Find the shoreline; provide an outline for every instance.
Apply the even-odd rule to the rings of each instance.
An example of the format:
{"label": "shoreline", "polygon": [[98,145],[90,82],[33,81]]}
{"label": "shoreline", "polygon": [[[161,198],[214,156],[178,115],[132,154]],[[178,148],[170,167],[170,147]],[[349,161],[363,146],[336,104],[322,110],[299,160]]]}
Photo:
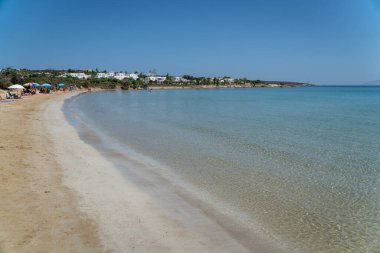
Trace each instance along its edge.
{"label": "shoreline", "polygon": [[148,87],[144,89],[145,88],[138,87],[134,89],[132,88],[124,89],[120,86],[116,86],[116,88],[107,88],[93,87],[89,87],[89,91],[93,92],[104,91],[114,91],[123,90],[128,91],[143,90],[184,90],[217,89],[257,89],[270,88],[268,89],[277,88],[293,88],[314,87],[318,87],[315,85],[281,85],[274,84],[270,85],[259,85],[255,86],[245,85],[218,85],[220,86],[214,85],[200,85],[178,86],[173,86],[167,85],[157,86],[148,86]]}
{"label": "shoreline", "polygon": [[[164,215],[175,218],[179,224],[186,224],[186,230],[195,236],[201,236],[200,242],[207,238],[212,247],[218,244],[219,249],[213,251],[222,252],[226,251],[231,252],[236,251],[234,244],[242,248],[238,252],[252,251],[257,252],[284,252],[283,246],[280,246],[257,229],[248,228],[246,225],[247,220],[236,219],[235,214],[231,214],[231,209],[210,196],[206,197],[207,193],[201,192],[189,184],[184,181],[164,166],[152,160],[144,155],[133,150],[116,140],[109,139],[101,133],[97,133],[89,126],[80,119],[75,119],[70,115],[68,120],[73,124],[78,132],[79,136],[83,141],[96,149],[104,158],[108,160],[127,181],[149,198],[152,204],[159,206]],[[70,108],[74,111],[65,114],[72,114],[76,117],[75,109]],[[196,243],[193,243],[194,250],[202,250],[197,248]],[[190,238],[182,238],[181,241],[186,242]],[[71,111],[69,107],[65,107],[65,111]],[[111,146],[107,144],[109,141],[113,142]],[[196,228],[192,223],[198,224]]]}
{"label": "shoreline", "polygon": [[[109,151],[103,153],[86,142],[73,126],[72,133],[78,137],[76,145],[80,146],[83,160],[90,165],[84,172],[88,177],[88,181],[84,182],[83,178],[73,178],[73,173],[68,173],[68,184],[86,198],[82,199],[84,206],[91,206],[93,210],[87,210],[90,216],[97,221],[106,241],[111,241],[114,252],[130,251],[147,252],[249,252],[246,248],[233,238],[220,226],[203,214],[201,210],[187,204],[175,193],[176,189],[164,187],[165,181],[158,180],[149,173],[139,174],[140,170],[148,170],[140,162],[133,159],[122,160],[123,165],[129,167],[130,173],[124,173],[107,156],[114,158],[120,155]],[[85,138],[96,139],[91,133],[91,128],[84,131]],[[60,163],[65,167],[71,167],[65,159]],[[64,147],[58,147],[57,152],[65,152]],[[128,223],[128,229],[125,229],[124,225]],[[75,164],[81,161],[70,161]],[[83,185],[91,186],[84,189]],[[91,160],[83,157],[91,157]],[[76,155],[72,152],[71,156]],[[67,135],[64,139],[68,139]]]}
{"label": "shoreline", "polygon": [[[208,89],[246,89],[267,88],[293,88],[308,87],[312,87],[314,86],[302,85],[304,86],[298,85],[285,85],[271,84],[269,85],[259,85],[255,86],[247,85],[200,85],[178,86],[172,86],[168,85],[158,86],[149,86],[148,85],[147,90],[177,90]],[[131,90],[144,90],[142,89],[128,89]]]}
{"label": "shoreline", "polygon": [[[59,95],[51,95],[45,99],[40,95],[18,103],[26,107],[32,100],[34,104],[34,114],[23,123],[23,133],[30,134],[34,139],[25,139],[29,144],[27,150],[28,163],[20,162],[25,167],[23,173],[32,172],[34,180],[30,180],[30,175],[23,176],[33,187],[43,185],[46,190],[37,192],[34,198],[18,198],[9,192],[19,192],[20,184],[7,185],[8,201],[9,208],[0,210],[0,224],[4,227],[4,216],[13,216],[13,222],[7,224],[10,228],[15,222],[22,226],[18,231],[0,232],[0,251],[12,252],[27,251],[65,251],[96,252],[246,252],[253,250],[238,241],[239,233],[233,236],[225,229],[228,224],[223,224],[209,217],[214,214],[195,206],[197,204],[190,205],[185,201],[181,204],[173,203],[173,196],[180,200],[186,197],[163,189],[154,182],[149,186],[158,189],[163,196],[155,196],[143,190],[136,180],[129,179],[107,158],[92,146],[83,141],[76,130],[67,120],[62,109],[65,100],[80,92]],[[17,221],[24,213],[15,213],[10,210],[21,206],[39,206],[38,212],[30,212],[41,219],[34,221],[35,217]],[[277,252],[274,248],[255,240],[259,252]],[[19,116],[23,117],[29,109],[24,107]],[[32,238],[19,246],[21,240],[26,237]],[[52,192],[56,193],[51,199],[44,197]],[[41,227],[41,223],[45,225],[42,229],[36,232],[34,227]],[[37,155],[28,151],[38,149]],[[66,226],[78,224],[82,225],[67,228]],[[0,116],[5,117],[2,108]],[[15,146],[15,150],[19,150],[21,146]],[[12,170],[9,160],[8,169]],[[63,216],[61,208],[66,212]],[[62,227],[53,226],[57,223]],[[2,132],[9,130],[1,128]],[[67,222],[69,216],[72,222]],[[3,188],[0,194],[4,195]],[[51,204],[56,209],[51,209]],[[15,200],[20,203],[14,204]],[[30,227],[30,231],[25,227]]]}

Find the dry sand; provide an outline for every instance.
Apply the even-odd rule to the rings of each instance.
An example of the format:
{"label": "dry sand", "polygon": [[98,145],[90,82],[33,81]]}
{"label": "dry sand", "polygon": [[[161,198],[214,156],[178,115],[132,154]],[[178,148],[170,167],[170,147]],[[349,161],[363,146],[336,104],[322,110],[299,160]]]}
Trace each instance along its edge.
{"label": "dry sand", "polygon": [[[38,95],[8,104],[0,104],[0,132],[1,136],[0,153],[0,195],[1,199],[0,212],[0,252],[251,252],[252,248],[245,246],[222,226],[205,215],[203,211],[185,203],[177,196],[176,202],[171,203],[175,194],[169,192],[166,205],[161,205],[160,200],[137,187],[136,183],[123,176],[117,168],[97,150],[80,139],[77,132],[66,120],[61,108],[65,99],[76,93],[69,93],[61,95]],[[259,247],[257,252],[273,252],[269,247]],[[159,189],[159,185],[150,185],[155,188]]]}
{"label": "dry sand", "polygon": [[51,139],[47,135],[43,127],[43,123],[40,115],[42,102],[58,95],[37,95],[10,103],[0,104],[0,209],[0,252],[102,252],[96,224],[84,213],[79,210],[76,194],[62,183],[62,170],[56,161]]}

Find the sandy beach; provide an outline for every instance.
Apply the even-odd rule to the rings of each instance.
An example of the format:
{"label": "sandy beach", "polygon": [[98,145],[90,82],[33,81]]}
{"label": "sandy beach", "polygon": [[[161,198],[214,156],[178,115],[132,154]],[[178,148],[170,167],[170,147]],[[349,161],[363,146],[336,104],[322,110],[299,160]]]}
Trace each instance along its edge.
{"label": "sandy beach", "polygon": [[[77,132],[67,121],[61,109],[65,99],[77,94],[73,92],[65,94],[39,95],[0,105],[1,129],[0,161],[1,173],[0,195],[2,204],[0,208],[0,252],[248,252],[252,250],[250,244],[256,244],[259,252],[275,252],[269,247],[261,245],[260,241],[249,237],[245,244],[240,238],[247,239],[246,236],[231,232],[223,224],[213,219],[202,210],[197,208],[180,198],[177,194],[170,192],[158,199],[144,191],[133,180],[129,180],[118,171],[116,167],[97,150],[80,139]],[[159,193],[165,192],[151,182],[150,188],[155,187]]]}
{"label": "sandy beach", "polygon": [[102,250],[96,224],[84,213],[78,209],[78,200],[74,191],[65,186],[62,181],[63,173],[55,158],[52,141],[45,130],[41,112],[47,100],[57,100],[57,95],[39,95],[0,105],[0,116],[1,120],[0,129],[1,134],[0,155],[0,194],[1,198],[0,213],[0,252],[101,252]]}

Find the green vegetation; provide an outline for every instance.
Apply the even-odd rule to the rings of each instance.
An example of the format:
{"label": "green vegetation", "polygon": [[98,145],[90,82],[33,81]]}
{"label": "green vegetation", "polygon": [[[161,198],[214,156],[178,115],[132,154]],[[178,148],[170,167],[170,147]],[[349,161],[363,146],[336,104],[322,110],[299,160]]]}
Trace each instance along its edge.
{"label": "green vegetation", "polygon": [[[223,78],[197,77],[186,75],[182,76],[181,80],[175,81],[174,77],[168,74],[167,72],[165,81],[161,83],[156,82],[150,82],[147,84],[143,81],[147,76],[142,73],[135,72],[138,76],[137,81],[132,78],[121,80],[113,78],[96,78],[96,74],[100,71],[96,70],[75,70],[71,69],[65,70],[55,70],[51,69],[41,70],[15,69],[11,68],[7,68],[0,71],[0,89],[4,89],[13,84],[23,84],[29,82],[36,82],[40,84],[47,83],[54,85],[60,83],[64,83],[67,85],[76,85],[77,87],[90,88],[94,88],[113,89],[117,88],[124,89],[147,89],[148,85],[157,87],[164,86],[191,87],[203,86],[230,87],[260,87],[277,86],[281,87],[298,86],[305,86],[305,83],[273,81],[249,80],[245,78],[235,79],[225,76]],[[69,76],[64,76],[65,73],[78,73],[80,72],[90,76],[86,79],[81,79]],[[107,72],[106,70],[101,72]]]}
{"label": "green vegetation", "polygon": [[65,73],[74,73],[75,71],[70,69],[66,71],[56,70],[32,70],[22,69],[18,70],[10,68],[5,68],[0,73],[0,88],[4,89],[13,84],[22,84],[30,82],[35,82],[40,84],[47,83],[54,85],[60,83],[64,83],[67,85],[75,85],[78,87],[88,88],[91,87],[98,87],[108,89],[112,89],[118,87],[123,86],[123,82],[116,79],[101,79],[95,78],[96,72],[83,71],[86,74],[91,75],[91,77],[87,79],[81,79],[73,77],[58,77]]}

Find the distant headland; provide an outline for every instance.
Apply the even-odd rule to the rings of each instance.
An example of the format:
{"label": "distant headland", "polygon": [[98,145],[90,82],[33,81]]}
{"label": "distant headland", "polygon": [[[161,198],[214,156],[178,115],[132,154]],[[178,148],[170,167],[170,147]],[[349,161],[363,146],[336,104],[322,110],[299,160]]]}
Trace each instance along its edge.
{"label": "distant headland", "polygon": [[167,89],[190,88],[241,88],[264,87],[290,87],[313,86],[312,84],[299,82],[280,81],[250,80],[246,78],[232,78],[228,76],[218,77],[198,77],[190,75],[177,76],[173,76],[169,74],[161,75],[155,73],[154,71],[149,73],[135,72],[130,73],[125,71],[116,72],[102,71],[89,69],[85,70],[77,70],[73,69],[61,70],[50,69],[38,70],[6,68],[0,70],[0,89],[4,89],[13,84],[21,84],[30,82],[55,84],[62,83],[73,85],[84,88],[119,89]]}

